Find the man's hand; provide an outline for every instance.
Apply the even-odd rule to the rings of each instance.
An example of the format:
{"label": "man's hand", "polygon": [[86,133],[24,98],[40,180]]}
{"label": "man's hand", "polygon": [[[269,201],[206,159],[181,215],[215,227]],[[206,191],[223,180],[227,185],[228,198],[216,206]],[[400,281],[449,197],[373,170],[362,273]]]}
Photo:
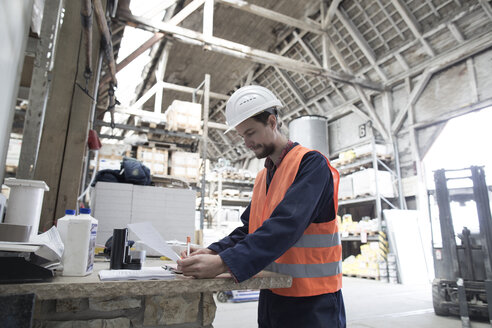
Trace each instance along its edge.
{"label": "man's hand", "polygon": [[177,269],[183,272],[183,275],[188,276],[192,276],[196,278],[211,278],[215,277],[220,274],[228,271],[227,267],[224,263],[219,255],[205,254],[194,254],[194,255],[177,261]]}
{"label": "man's hand", "polygon": [[[207,248],[196,247],[194,246],[190,246],[190,256],[191,256],[202,254],[206,254],[215,255],[218,254],[214,251]],[[185,250],[181,252],[180,256],[184,259],[188,257],[187,254],[186,250]]]}

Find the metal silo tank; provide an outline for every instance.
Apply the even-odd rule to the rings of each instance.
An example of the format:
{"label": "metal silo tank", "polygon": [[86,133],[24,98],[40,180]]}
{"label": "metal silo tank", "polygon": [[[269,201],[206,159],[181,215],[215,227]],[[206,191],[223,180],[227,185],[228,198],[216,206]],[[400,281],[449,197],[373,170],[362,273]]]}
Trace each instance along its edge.
{"label": "metal silo tank", "polygon": [[311,149],[317,150],[326,156],[330,155],[329,154],[328,138],[327,117],[312,115],[307,115],[296,118],[289,122],[289,139]]}

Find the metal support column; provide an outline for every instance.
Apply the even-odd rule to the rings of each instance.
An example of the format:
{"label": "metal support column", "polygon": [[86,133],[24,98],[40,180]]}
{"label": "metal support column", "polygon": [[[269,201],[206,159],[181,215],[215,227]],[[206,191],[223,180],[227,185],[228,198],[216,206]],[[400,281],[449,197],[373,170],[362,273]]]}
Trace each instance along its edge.
{"label": "metal support column", "polygon": [[41,28],[40,38],[37,43],[36,54],[29,93],[29,104],[26,114],[23,132],[23,139],[17,173],[17,178],[30,179],[34,178],[34,170],[36,165],[44,120],[48,96],[51,83],[51,72],[55,55],[60,16],[63,1],[57,0],[47,0],[44,5],[43,18]]}
{"label": "metal support column", "polygon": [[401,209],[407,209],[407,207],[403,190],[401,175],[400,163],[399,158],[399,151],[397,138],[396,136],[392,138],[393,140],[393,145],[395,161],[396,172],[398,189],[400,210]]}
{"label": "metal support column", "polygon": [[210,88],[210,75],[205,73],[204,94],[203,117],[203,124],[202,147],[202,161],[203,169],[201,185],[201,200],[200,223],[200,230],[203,230],[204,227],[205,209],[204,203],[206,187],[206,164],[207,154],[208,132],[208,122],[209,110]]}
{"label": "metal support column", "polygon": [[378,231],[382,231],[382,210],[381,197],[379,188],[378,183],[378,162],[376,150],[376,145],[374,133],[374,129],[371,129],[372,135],[371,145],[372,147],[372,161],[375,177],[375,189],[376,195],[375,199],[376,209],[376,216],[378,219]]}

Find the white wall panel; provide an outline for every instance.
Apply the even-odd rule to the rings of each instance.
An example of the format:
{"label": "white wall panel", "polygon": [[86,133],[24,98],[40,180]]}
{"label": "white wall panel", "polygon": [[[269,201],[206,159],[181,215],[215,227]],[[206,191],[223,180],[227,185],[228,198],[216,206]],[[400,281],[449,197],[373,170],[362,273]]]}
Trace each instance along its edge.
{"label": "white wall panel", "polygon": [[462,107],[467,106],[472,104],[472,88],[466,63],[463,62],[455,66],[432,77],[420,98],[415,105],[415,117],[417,122],[431,121],[441,115]]}
{"label": "white wall panel", "polygon": [[0,57],[0,70],[2,77],[0,80],[0,183],[3,182],[5,163],[13,117],[14,116],[16,96],[18,92],[20,78],[31,20],[32,0],[4,0],[0,2],[0,42],[1,46]]}
{"label": "white wall panel", "polygon": [[484,100],[492,98],[492,50],[491,50],[479,55],[474,57],[475,71],[476,76],[477,86],[479,101],[484,101]]}

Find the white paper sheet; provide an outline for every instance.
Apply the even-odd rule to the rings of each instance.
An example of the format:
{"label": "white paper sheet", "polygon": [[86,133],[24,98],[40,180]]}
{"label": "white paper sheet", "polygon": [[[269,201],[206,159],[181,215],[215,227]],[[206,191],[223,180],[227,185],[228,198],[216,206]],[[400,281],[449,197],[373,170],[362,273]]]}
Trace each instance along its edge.
{"label": "white paper sheet", "polygon": [[180,258],[178,254],[170,247],[164,239],[157,231],[150,222],[143,222],[137,223],[128,224],[128,228],[142,241],[148,246],[153,249],[157,252],[164,256],[176,262]]}
{"label": "white paper sheet", "polygon": [[133,280],[152,280],[175,279],[175,274],[170,271],[165,269],[161,267],[144,267],[140,270],[103,270],[99,271],[99,276],[100,280],[105,281]]}
{"label": "white paper sheet", "polygon": [[32,237],[29,242],[0,242],[0,250],[6,251],[25,252],[33,252],[37,255],[47,260],[46,266],[60,263],[64,248],[64,246],[57,229],[54,225],[51,229],[41,234]]}
{"label": "white paper sheet", "polygon": [[62,241],[56,226],[54,226],[47,231],[41,234],[31,237],[29,243],[35,243],[40,244],[47,247],[43,248],[43,247],[35,254],[42,257],[53,260],[61,260],[64,249],[64,245]]}

